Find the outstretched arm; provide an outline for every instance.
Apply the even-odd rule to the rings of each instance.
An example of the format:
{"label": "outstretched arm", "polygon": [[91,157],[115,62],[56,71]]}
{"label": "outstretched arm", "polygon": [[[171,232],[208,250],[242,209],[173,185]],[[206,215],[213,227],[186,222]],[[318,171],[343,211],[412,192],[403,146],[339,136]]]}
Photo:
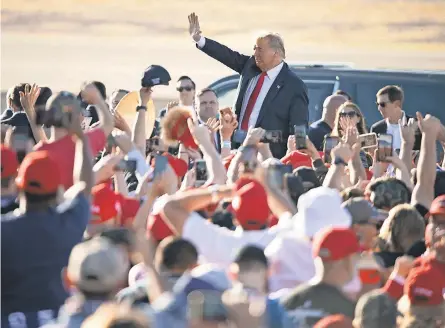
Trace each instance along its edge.
{"label": "outstretched arm", "polygon": [[198,17],[194,12],[188,16],[189,24],[189,32],[193,39],[197,43],[197,47],[205,53],[240,74],[247,62],[250,57],[239,53],[213,40],[202,37]]}

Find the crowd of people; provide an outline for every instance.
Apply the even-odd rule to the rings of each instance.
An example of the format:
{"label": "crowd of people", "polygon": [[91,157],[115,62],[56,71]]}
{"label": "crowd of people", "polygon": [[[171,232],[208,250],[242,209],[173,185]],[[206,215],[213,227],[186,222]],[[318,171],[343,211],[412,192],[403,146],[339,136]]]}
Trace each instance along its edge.
{"label": "crowd of people", "polygon": [[[145,70],[139,91],[114,90],[109,96],[103,82],[84,82],[78,95],[24,82],[9,89],[1,121],[1,328],[66,327],[138,327],[336,328],[445,327],[445,166],[437,153],[436,143],[445,144],[445,127],[436,117],[418,112],[414,118],[403,112],[404,94],[400,86],[384,86],[376,93],[376,107],[383,119],[368,128],[365,118],[346,90],[336,92],[324,101],[322,118],[315,122],[307,122],[308,98],[306,85],[286,67],[283,39],[275,33],[259,36],[252,56],[244,56],[202,35],[197,15],[189,15],[189,31],[198,48],[242,75],[234,108],[220,108],[214,89],[199,89],[190,76],[182,76],[175,83],[179,98],[160,110],[155,122],[149,122],[148,106],[158,85],[168,85],[171,76],[163,67],[154,65]],[[120,109],[132,93],[136,98],[133,123],[125,120]]]}

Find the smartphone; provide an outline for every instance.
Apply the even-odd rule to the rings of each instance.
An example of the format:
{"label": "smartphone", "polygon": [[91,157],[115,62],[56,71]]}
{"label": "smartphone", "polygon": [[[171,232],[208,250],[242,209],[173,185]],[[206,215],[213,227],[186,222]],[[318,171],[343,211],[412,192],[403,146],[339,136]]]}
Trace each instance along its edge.
{"label": "smartphone", "polygon": [[115,170],[118,171],[123,171],[134,172],[136,171],[137,161],[135,160],[127,160],[123,159],[115,166]]}
{"label": "smartphone", "polygon": [[372,148],[377,146],[377,135],[374,133],[369,133],[367,134],[363,134],[358,136],[359,141],[361,144],[361,148],[363,149]]}
{"label": "smartphone", "polygon": [[284,171],[283,166],[285,165],[279,164],[269,165],[267,172],[267,179],[269,184],[275,186],[280,189],[283,189],[284,185]]}
{"label": "smartphone", "polygon": [[263,137],[260,141],[260,142],[265,143],[278,143],[282,142],[282,131],[278,130],[267,130],[269,131],[265,131],[265,133]]}
{"label": "smartphone", "polygon": [[220,116],[220,118],[225,118],[223,117],[227,114],[230,115],[231,119],[231,123],[234,119],[234,114],[231,108],[229,107],[227,107],[219,110]]}
{"label": "smartphone", "polygon": [[336,147],[339,143],[339,141],[340,141],[338,137],[329,136],[325,136],[324,141],[323,154],[324,152],[324,162],[330,164],[332,163],[332,159],[331,154],[332,149]]}
{"label": "smartphone", "polygon": [[201,160],[201,159],[195,161],[196,181],[197,186],[200,186],[206,182],[208,178],[207,169],[207,168],[205,160]]}
{"label": "smartphone", "polygon": [[305,125],[294,125],[294,132],[296,147],[297,150],[303,149],[307,149],[306,144],[307,130]]}
{"label": "smartphone", "polygon": [[380,134],[378,138],[377,144],[378,148],[377,155],[377,161],[381,162],[385,162],[387,161],[387,157],[389,157],[393,155],[393,136],[389,134]]}
{"label": "smartphone", "polygon": [[168,159],[166,156],[158,155],[155,157],[154,174],[153,176],[156,177],[164,172],[167,168],[168,163]]}
{"label": "smartphone", "polygon": [[222,322],[226,321],[228,317],[228,313],[222,301],[222,295],[220,292],[207,290],[203,290],[201,291],[194,291],[189,294],[187,298],[188,314],[189,319],[194,320],[199,320],[215,322]]}

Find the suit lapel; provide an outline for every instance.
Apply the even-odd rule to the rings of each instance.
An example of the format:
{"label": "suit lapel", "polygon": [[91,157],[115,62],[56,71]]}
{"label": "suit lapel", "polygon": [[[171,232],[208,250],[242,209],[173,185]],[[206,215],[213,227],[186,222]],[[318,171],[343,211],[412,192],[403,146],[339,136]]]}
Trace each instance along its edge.
{"label": "suit lapel", "polygon": [[288,71],[288,67],[286,63],[285,62],[280,72],[275,80],[271,86],[261,107],[259,115],[256,123],[256,127],[258,127],[267,111],[267,109],[271,103],[275,98],[283,87],[285,83],[286,78]]}
{"label": "suit lapel", "polygon": [[235,106],[235,112],[238,117],[240,117],[241,109],[243,104],[243,100],[247,91],[248,86],[250,82],[255,76],[260,74],[262,72],[261,71],[255,64],[253,57],[252,58],[252,64],[248,66],[248,68],[241,75],[238,87],[238,95]]}

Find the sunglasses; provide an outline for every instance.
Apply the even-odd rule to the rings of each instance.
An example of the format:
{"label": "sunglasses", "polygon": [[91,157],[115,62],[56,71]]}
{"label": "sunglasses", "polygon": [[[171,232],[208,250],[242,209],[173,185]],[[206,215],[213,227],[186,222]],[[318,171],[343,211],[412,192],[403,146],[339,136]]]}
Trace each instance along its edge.
{"label": "sunglasses", "polygon": [[357,114],[355,111],[350,111],[352,112],[340,112],[340,117],[346,117],[353,118],[358,115]]}
{"label": "sunglasses", "polygon": [[188,91],[188,92],[193,90],[193,87],[189,86],[185,86],[187,87],[178,87],[176,90],[179,92]]}
{"label": "sunglasses", "polygon": [[385,108],[386,106],[389,102],[376,102],[376,105],[380,107]]}

